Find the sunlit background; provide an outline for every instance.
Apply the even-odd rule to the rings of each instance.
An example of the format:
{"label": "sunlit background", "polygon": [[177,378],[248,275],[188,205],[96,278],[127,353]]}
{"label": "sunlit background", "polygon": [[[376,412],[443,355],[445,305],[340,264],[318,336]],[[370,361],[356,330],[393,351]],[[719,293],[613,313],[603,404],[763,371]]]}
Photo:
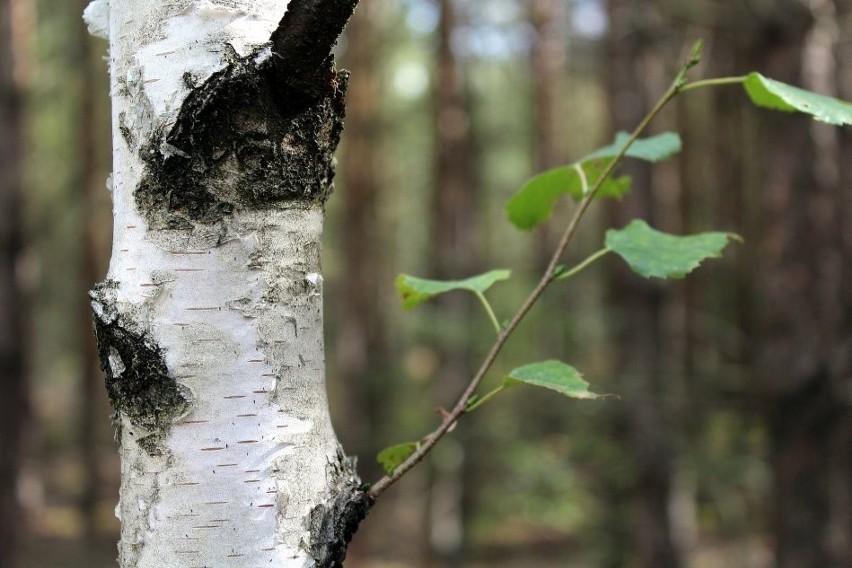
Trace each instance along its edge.
{"label": "sunlit background", "polygon": [[[533,389],[514,389],[467,416],[431,458],[383,496],[352,542],[347,567],[844,568],[852,561],[852,132],[752,108],[738,86],[681,96],[653,124],[650,132],[680,131],[685,150],[668,164],[626,164],[635,188],[623,201],[595,205],[566,261],[574,263],[600,247],[605,229],[638,217],[669,233],[732,230],[746,239],[684,281],[643,281],[612,257],[546,293],[501,357],[487,382],[498,385],[502,373],[526,362],[559,357],[583,371],[595,391],[619,396],[597,401],[573,401]],[[373,456],[386,445],[419,438],[438,424],[437,407],[451,407],[494,336],[476,300],[456,295],[404,313],[392,286],[396,273],[456,279],[494,268],[512,268],[513,280],[496,285],[491,296],[500,320],[510,316],[541,273],[573,205],[562,202],[548,227],[520,233],[506,221],[504,202],[535,172],[572,161],[634,127],[667,86],[692,41],[706,38],[705,57],[694,76],[732,76],[752,71],[852,101],[852,0],[363,0],[338,47],[338,63],[352,72],[335,192],[328,204],[324,254],[328,379],[336,431],[367,481],[382,475]],[[86,291],[105,276],[111,235],[109,194],[104,185],[110,169],[109,108],[104,42],[88,37],[80,19],[85,0],[0,0],[0,123],[8,157],[0,155],[0,254],[23,295],[0,285],[0,315],[19,328],[0,327],[0,339],[24,357],[25,373],[3,359],[0,422],[2,484],[14,481],[20,510],[0,509],[0,532],[21,537],[15,565],[11,544],[0,546],[0,568],[96,567],[116,565],[118,457],[93,344]],[[24,224],[20,246],[8,238],[17,218]],[[21,213],[14,213],[12,194],[20,186]],[[29,406],[12,395],[23,385]],[[22,431],[23,459],[13,449]]]}

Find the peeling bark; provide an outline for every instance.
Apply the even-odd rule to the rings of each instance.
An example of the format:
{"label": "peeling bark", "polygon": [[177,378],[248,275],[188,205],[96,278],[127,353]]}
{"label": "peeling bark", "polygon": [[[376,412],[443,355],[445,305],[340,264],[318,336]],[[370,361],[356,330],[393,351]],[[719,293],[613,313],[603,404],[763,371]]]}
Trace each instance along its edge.
{"label": "peeling bark", "polygon": [[115,224],[113,250],[107,280],[92,292],[99,353],[115,415],[122,461],[120,566],[340,566],[352,534],[371,506],[350,460],[343,453],[330,426],[324,381],[320,244],[325,199],[330,195],[336,148],[342,128],[347,73],[335,71],[329,51],[356,2],[293,0],[170,1],[96,0],[85,10],[90,31],[109,37],[112,86],[114,171],[112,184]]}

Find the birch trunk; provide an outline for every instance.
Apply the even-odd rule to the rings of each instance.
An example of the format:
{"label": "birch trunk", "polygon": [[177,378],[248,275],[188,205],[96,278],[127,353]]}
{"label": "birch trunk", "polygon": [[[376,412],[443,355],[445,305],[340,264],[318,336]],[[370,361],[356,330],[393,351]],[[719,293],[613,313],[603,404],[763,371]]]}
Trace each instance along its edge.
{"label": "birch trunk", "polygon": [[91,31],[109,39],[113,128],[114,243],[107,279],[91,293],[99,351],[118,431],[123,476],[117,513],[122,522],[119,560],[122,567],[337,566],[342,560],[348,539],[370,506],[350,460],[342,452],[330,424],[325,394],[320,254],[323,211],[333,175],[333,154],[341,132],[346,74],[335,72],[329,52],[356,1],[284,0],[94,0],[84,14]]}

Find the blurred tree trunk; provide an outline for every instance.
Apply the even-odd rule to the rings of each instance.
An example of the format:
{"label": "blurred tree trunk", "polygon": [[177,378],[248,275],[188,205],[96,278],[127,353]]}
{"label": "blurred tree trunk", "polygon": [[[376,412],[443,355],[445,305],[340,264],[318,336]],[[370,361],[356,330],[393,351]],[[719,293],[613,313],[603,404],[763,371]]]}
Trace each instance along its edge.
{"label": "blurred tree trunk", "polygon": [[28,409],[28,389],[25,364],[24,299],[16,272],[23,246],[21,199],[22,193],[21,164],[22,156],[22,100],[20,88],[16,80],[13,39],[13,0],[0,0],[0,382],[3,386],[3,393],[0,397],[0,566],[11,567],[16,565],[16,556],[24,522],[18,500],[17,482],[22,460],[22,441]]}
{"label": "blurred tree trunk", "polygon": [[381,232],[379,210],[380,183],[377,174],[377,152],[379,120],[379,72],[377,63],[379,38],[375,23],[376,0],[364,0],[351,20],[347,30],[347,48],[343,64],[357,71],[350,79],[347,97],[347,133],[341,157],[344,180],[341,198],[344,206],[341,241],[345,279],[345,292],[337,342],[340,367],[347,394],[343,420],[346,426],[343,440],[355,455],[363,456],[368,479],[376,478],[381,472],[372,458],[382,441],[377,439],[379,426],[388,422],[385,410],[393,406],[387,402],[393,395],[389,392],[387,331],[384,313],[387,297],[379,282],[386,271],[380,244]]}
{"label": "blurred tree trunk", "polygon": [[[568,163],[567,144],[568,139],[563,112],[566,95],[564,90],[566,49],[566,4],[560,0],[535,0],[530,4],[528,17],[535,33],[531,51],[532,91],[531,95],[533,123],[534,174]],[[565,324],[560,318],[542,317],[535,324],[535,342],[541,357],[548,358],[564,350],[566,343],[570,341]],[[534,254],[537,271],[543,272],[548,264],[556,246],[556,241],[562,228],[558,223],[545,223],[535,229],[536,247]],[[555,287],[540,299],[541,306],[540,313],[551,314],[556,310],[572,309],[572,291],[567,287]]]}
{"label": "blurred tree trunk", "polygon": [[[838,151],[836,156],[839,173],[837,183],[831,190],[833,194],[830,205],[834,210],[836,224],[833,228],[833,254],[838,272],[833,279],[833,285],[840,285],[837,300],[840,304],[840,321],[836,324],[834,352],[831,357],[829,378],[836,399],[842,401],[845,392],[846,411],[841,411],[830,442],[830,461],[827,481],[829,485],[830,521],[828,540],[831,561],[837,566],[852,566],[852,450],[852,395],[852,331],[852,240],[849,227],[852,218],[852,198],[849,193],[852,186],[852,134],[848,127],[834,132],[838,137]],[[833,70],[838,96],[847,101],[852,101],[852,45],[843,39],[852,36],[852,0],[836,0],[834,21],[838,24],[838,40],[835,45],[837,61]]]}
{"label": "blurred tree trunk", "polygon": [[[452,0],[440,0],[434,107],[436,156],[434,189],[431,216],[431,276],[439,279],[467,277],[476,270],[476,221],[475,186],[468,92],[463,71],[452,44],[454,30],[459,26],[458,5]],[[461,449],[452,441],[436,452],[430,462],[432,470],[430,502],[430,541],[438,566],[462,566],[465,544],[465,522],[466,478],[469,466]],[[451,294],[438,300],[439,325],[445,326],[447,339],[438,346],[441,363],[436,376],[440,384],[437,392],[441,405],[455,399],[464,387],[471,374],[470,327],[471,304],[465,295]]]}
{"label": "blurred tree trunk", "polygon": [[[77,59],[77,68],[81,75],[79,99],[78,134],[77,184],[83,209],[81,220],[81,264],[79,272],[80,290],[87,290],[105,273],[105,261],[108,254],[102,243],[110,225],[104,214],[108,193],[105,184],[106,173],[97,149],[107,147],[109,130],[100,130],[107,124],[102,113],[106,102],[100,89],[103,77],[98,65],[104,65],[94,47],[95,41],[82,25],[77,24],[75,28],[79,33]],[[101,473],[101,458],[99,450],[103,445],[103,433],[108,423],[105,412],[107,402],[97,361],[97,352],[93,334],[91,310],[87,303],[80,299],[80,329],[81,349],[80,378],[79,443],[84,475],[80,501],[88,552],[93,553],[96,547],[98,532],[98,507],[105,481]],[[88,0],[79,0],[80,12],[88,5]]]}
{"label": "blurred tree trunk", "polygon": [[[765,175],[760,255],[752,265],[761,267],[753,283],[752,299],[756,307],[755,352],[758,377],[767,402],[766,417],[770,439],[775,565],[779,568],[808,568],[849,566],[849,498],[849,378],[852,373],[852,288],[849,284],[852,249],[849,238],[850,200],[848,190],[849,162],[840,160],[839,132],[800,116],[781,117],[768,123],[762,155]],[[764,20],[751,46],[754,67],[779,80],[831,94],[837,93],[835,62],[836,16],[832,2],[812,2],[808,8],[796,1],[778,1],[772,17]],[[836,167],[843,163],[843,175]]]}
{"label": "blurred tree trunk", "polygon": [[[567,163],[566,148],[567,137],[564,127],[562,102],[565,96],[562,90],[566,48],[564,24],[565,15],[565,4],[560,0],[533,0],[530,7],[530,18],[535,34],[531,55],[533,88],[535,171],[540,172]],[[552,242],[552,228],[550,224],[544,224],[536,230],[540,240],[539,263],[542,268],[549,262],[554,246]]]}
{"label": "blurred tree trunk", "polygon": [[537,171],[552,168],[566,163],[566,136],[562,114],[564,93],[562,91],[566,48],[564,23],[565,15],[565,5],[558,0],[532,0],[530,17],[535,34],[532,52],[533,81],[534,87],[535,141],[535,164]]}
{"label": "blurred tree trunk", "polygon": [[[340,418],[334,420],[339,426],[341,442],[348,451],[359,457],[359,472],[364,479],[377,479],[382,473],[374,457],[386,443],[383,426],[394,423],[394,384],[389,369],[390,362],[385,309],[392,294],[385,286],[388,256],[383,252],[380,206],[380,181],[377,174],[380,118],[379,28],[376,23],[380,3],[375,0],[362,0],[346,31],[346,49],[342,65],[353,70],[347,93],[346,133],[340,154],[343,178],[342,190],[338,198],[344,201],[338,249],[342,251],[343,294],[340,300],[340,319],[337,323],[336,352],[340,376],[337,380],[345,392]],[[353,543],[348,555],[349,563],[369,554],[371,541],[382,539],[386,535],[369,529],[378,526],[368,523]]]}
{"label": "blurred tree trunk", "polygon": [[475,261],[475,244],[476,226],[473,161],[469,106],[469,96],[461,64],[457,58],[452,45],[453,33],[458,24],[457,9],[453,0],[440,0],[441,13],[438,31],[437,73],[435,84],[436,148],[435,185],[432,214],[432,262],[433,270],[438,278],[458,277],[470,270]]}
{"label": "blurred tree trunk", "polygon": [[[664,304],[663,291],[657,283],[634,276],[620,264],[613,268],[610,294],[618,312],[619,328],[615,347],[622,380],[622,394],[631,403],[624,406],[627,413],[626,448],[633,468],[632,495],[632,532],[639,566],[646,568],[675,568],[681,564],[673,540],[669,512],[672,472],[672,426],[663,394],[666,388],[663,379],[668,370],[667,347],[662,316]],[[608,77],[615,130],[632,130],[665,87],[654,80],[653,46],[658,30],[653,26],[654,10],[650,4],[631,0],[611,0],[609,4],[610,30]],[[625,169],[633,177],[633,191],[613,208],[613,226],[624,226],[630,219],[639,217],[659,226],[658,209],[653,190],[651,168],[644,164],[629,164]]]}

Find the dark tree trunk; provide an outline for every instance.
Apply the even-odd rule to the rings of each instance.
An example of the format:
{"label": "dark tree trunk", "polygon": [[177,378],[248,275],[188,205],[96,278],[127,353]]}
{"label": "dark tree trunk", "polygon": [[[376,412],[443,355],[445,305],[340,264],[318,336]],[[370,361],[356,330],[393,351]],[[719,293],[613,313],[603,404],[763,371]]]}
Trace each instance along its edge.
{"label": "dark tree trunk", "polygon": [[567,137],[565,132],[561,101],[565,98],[561,88],[564,74],[565,53],[567,49],[564,30],[565,8],[563,3],[558,0],[534,0],[531,5],[530,19],[535,31],[535,38],[532,49],[534,115],[535,119],[535,167],[539,171],[555,167],[564,164],[567,160],[565,149]]}
{"label": "dark tree trunk", "polygon": [[342,196],[344,206],[342,226],[343,269],[346,281],[337,341],[342,380],[348,393],[344,411],[345,428],[341,437],[345,446],[364,459],[366,478],[375,478],[381,473],[369,457],[375,454],[381,441],[376,439],[378,426],[392,419],[384,414],[389,396],[387,376],[388,352],[384,306],[389,293],[381,284],[384,280],[386,256],[380,253],[379,181],[377,177],[377,154],[379,119],[379,78],[376,27],[373,23],[376,2],[363,1],[347,27],[347,48],[344,65],[357,71],[350,79],[347,98],[346,137],[341,155],[344,179]]}
{"label": "dark tree trunk", "polygon": [[[663,292],[657,283],[636,277],[620,267],[612,274],[611,295],[623,323],[617,337],[618,367],[623,375],[622,392],[632,402],[624,407],[628,411],[626,446],[634,472],[631,489],[632,531],[639,566],[646,568],[674,568],[681,565],[673,540],[669,508],[672,471],[672,444],[669,412],[662,394],[666,387],[662,382],[667,368],[665,331],[661,317],[664,301]],[[608,78],[615,130],[632,130],[665,86],[654,84],[650,71],[655,31],[647,25],[650,6],[640,2],[612,0],[610,4],[610,33]],[[633,179],[633,190],[613,211],[613,225],[622,226],[632,218],[643,218],[653,225],[658,208],[652,186],[651,169],[645,164],[630,164],[629,171]]]}
{"label": "dark tree trunk", "polygon": [[[436,155],[435,182],[432,205],[431,246],[431,275],[436,278],[457,278],[471,275],[476,269],[476,215],[473,168],[473,160],[468,93],[460,63],[453,49],[451,39],[459,20],[457,3],[452,0],[441,0],[438,36],[434,110]],[[462,566],[465,544],[465,501],[467,497],[466,477],[469,465],[464,458],[457,460],[440,459],[445,447],[431,460],[430,541],[436,564],[443,566]],[[456,329],[449,336],[464,338],[458,341],[445,342],[438,346],[441,362],[437,376],[441,386],[436,391],[440,401],[454,400],[464,387],[471,374],[471,356],[468,336],[471,308],[469,297],[452,294],[441,298],[437,306],[442,324]]]}
{"label": "dark tree trunk", "polygon": [[[563,89],[565,75],[566,43],[565,33],[566,13],[565,3],[560,0],[534,0],[530,5],[528,18],[535,32],[531,53],[532,89],[531,95],[533,122],[534,173],[540,172],[568,163],[566,151],[568,136],[564,126],[563,105],[566,95]],[[570,339],[566,337],[564,322],[553,318],[543,318],[535,324],[537,331],[535,341],[543,357],[550,357],[561,351]],[[537,270],[543,272],[549,263],[562,227],[557,223],[546,223],[536,228],[537,249],[535,255],[537,262]],[[571,293],[565,286],[550,291],[540,299],[543,313],[551,313],[571,305]]]}
{"label": "dark tree trunk", "polygon": [[[79,94],[77,184],[83,212],[81,223],[81,263],[79,272],[80,290],[87,290],[105,274],[108,249],[102,245],[109,228],[109,215],[108,193],[105,187],[106,169],[97,148],[109,148],[109,123],[98,109],[108,108],[106,75],[98,71],[98,65],[103,66],[98,49],[93,45],[97,40],[88,34],[84,26],[76,25],[79,32],[77,60],[77,68],[83,77]],[[98,544],[98,506],[106,481],[101,474],[101,461],[100,450],[103,446],[107,421],[108,402],[102,385],[92,327],[91,309],[82,294],[79,301],[81,346],[80,375],[79,445],[84,474],[80,505],[88,551],[93,554]],[[80,0],[80,13],[88,4],[88,0]]]}
{"label": "dark tree trunk", "polygon": [[451,36],[458,23],[457,9],[453,0],[440,0],[441,14],[438,33],[437,75],[435,90],[436,144],[435,186],[432,213],[432,258],[433,272],[438,278],[459,276],[470,269],[475,259],[475,241],[476,229],[474,184],[469,105],[469,99],[461,66],[451,44]]}
{"label": "dark tree trunk", "polygon": [[[382,426],[394,423],[394,382],[389,372],[390,360],[385,313],[388,299],[394,294],[385,285],[393,280],[387,275],[388,255],[384,254],[381,239],[384,234],[380,212],[381,187],[378,175],[378,147],[380,143],[380,30],[376,23],[379,6],[374,0],[362,0],[346,29],[346,49],[342,65],[353,70],[348,86],[345,135],[340,154],[343,182],[339,197],[343,205],[338,250],[342,251],[342,270],[344,277],[340,289],[340,318],[336,325],[336,350],[339,373],[335,380],[345,392],[336,423],[342,445],[359,458],[359,472],[364,479],[376,479],[383,473],[373,457],[388,443]],[[368,522],[350,548],[347,560],[354,563],[360,558],[368,557],[373,544],[385,540],[381,525]]]}
{"label": "dark tree trunk", "polygon": [[23,245],[22,238],[21,215],[22,104],[20,90],[15,79],[11,0],[1,0],[0,5],[0,385],[4,386],[0,400],[0,567],[15,567],[18,542],[24,523],[17,497],[17,482],[22,460],[22,443],[25,419],[28,413],[27,400],[27,381],[25,363],[23,296],[16,273]]}
{"label": "dark tree trunk", "polygon": [[[775,118],[767,128],[762,164],[765,171],[762,241],[757,261],[761,269],[752,292],[758,316],[755,351],[758,377],[766,400],[766,417],[770,440],[774,542],[777,568],[807,568],[848,566],[850,532],[838,537],[837,530],[849,529],[849,421],[848,383],[852,365],[852,289],[849,285],[851,250],[848,233],[850,206],[848,190],[849,162],[839,158],[838,132],[799,116]],[[833,45],[819,45],[826,21],[825,5],[808,10],[796,2],[779,2],[774,19],[763,22],[752,51],[756,67],[776,79],[831,93],[836,86],[832,65]],[[836,169],[838,163],[843,165],[843,174]]]}
{"label": "dark tree trunk", "polygon": [[[837,160],[840,165],[838,183],[833,189],[833,205],[836,223],[833,228],[833,254],[840,270],[833,280],[835,286],[840,285],[838,296],[842,316],[837,324],[834,348],[830,360],[830,379],[834,400],[842,405],[843,393],[847,394],[845,412],[842,408],[832,433],[829,450],[830,459],[828,472],[830,519],[828,542],[831,560],[835,566],[852,566],[852,450],[852,412],[850,408],[850,378],[852,374],[852,284],[852,235],[848,230],[852,216],[852,197],[849,192],[852,182],[852,132],[847,128],[837,132],[839,145]],[[834,71],[838,94],[843,100],[852,101],[852,47],[847,43],[837,47],[837,65]],[[847,18],[852,12],[852,3],[847,0],[837,0],[835,4],[838,15]],[[848,25],[841,33],[849,33]]]}

